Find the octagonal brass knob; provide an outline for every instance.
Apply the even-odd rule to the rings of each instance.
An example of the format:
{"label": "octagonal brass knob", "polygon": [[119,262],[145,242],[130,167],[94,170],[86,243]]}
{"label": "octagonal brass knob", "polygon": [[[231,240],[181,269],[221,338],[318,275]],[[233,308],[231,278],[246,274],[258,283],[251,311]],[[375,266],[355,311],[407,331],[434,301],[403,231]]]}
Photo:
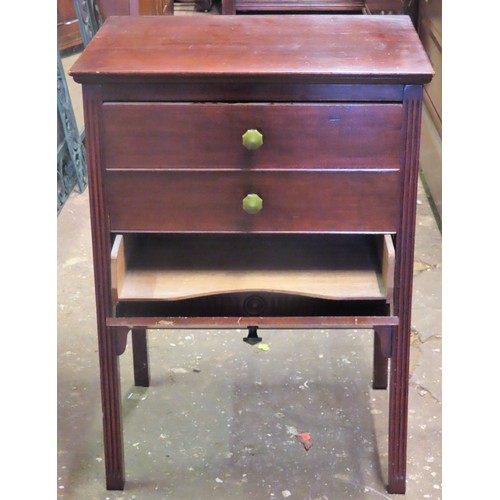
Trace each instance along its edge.
{"label": "octagonal brass knob", "polygon": [[242,202],[243,210],[249,214],[255,214],[261,211],[263,207],[263,199],[258,195],[254,193],[246,195]]}
{"label": "octagonal brass knob", "polygon": [[242,136],[242,142],[245,147],[249,150],[256,150],[260,148],[263,144],[263,135],[256,129],[248,129]]}

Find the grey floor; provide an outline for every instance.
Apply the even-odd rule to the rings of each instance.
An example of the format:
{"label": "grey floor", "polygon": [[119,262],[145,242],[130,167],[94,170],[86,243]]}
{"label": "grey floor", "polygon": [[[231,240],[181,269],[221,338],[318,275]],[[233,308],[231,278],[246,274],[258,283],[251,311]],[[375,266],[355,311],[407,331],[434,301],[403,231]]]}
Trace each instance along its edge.
{"label": "grey floor", "polygon": [[[124,492],[112,492],[105,489],[88,192],[72,194],[58,218],[58,497],[69,499],[222,499],[378,499],[382,498],[441,499],[441,236],[425,193],[420,185],[418,201],[411,363],[407,495],[389,496],[384,489],[387,478],[387,428],[388,392],[371,390],[372,350],[372,331],[263,331],[264,341],[270,346],[267,351],[242,343],[243,331],[149,331],[152,384],[148,389],[134,387],[130,345],[121,358],[122,394],[127,481]],[[82,123],[80,88],[68,79],[78,122]],[[310,432],[313,446],[307,452],[294,436],[298,432]],[[78,56],[63,59],[67,69]]]}

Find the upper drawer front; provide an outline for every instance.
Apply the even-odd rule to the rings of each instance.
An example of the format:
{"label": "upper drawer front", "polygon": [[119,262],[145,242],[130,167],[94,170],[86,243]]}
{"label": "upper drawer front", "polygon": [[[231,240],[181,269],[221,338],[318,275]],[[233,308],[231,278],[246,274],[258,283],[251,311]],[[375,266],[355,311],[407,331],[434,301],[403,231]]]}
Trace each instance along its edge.
{"label": "upper drawer front", "polygon": [[[169,171],[131,171],[108,171],[106,175],[106,190],[111,229],[117,231],[236,232],[396,232],[399,221],[400,187],[400,171],[262,171],[249,173],[242,171],[201,171],[197,172]],[[263,199],[263,208],[259,213],[249,214],[243,210],[243,199],[249,194],[256,194]]]}
{"label": "upper drawer front", "polygon": [[[402,131],[402,106],[397,104],[189,104],[151,103],[105,103],[103,117],[105,164],[108,169],[120,168],[147,169],[213,168],[304,169],[333,168],[399,169]],[[242,143],[242,136],[248,129],[256,129],[263,134],[263,145],[257,150],[247,150]]]}

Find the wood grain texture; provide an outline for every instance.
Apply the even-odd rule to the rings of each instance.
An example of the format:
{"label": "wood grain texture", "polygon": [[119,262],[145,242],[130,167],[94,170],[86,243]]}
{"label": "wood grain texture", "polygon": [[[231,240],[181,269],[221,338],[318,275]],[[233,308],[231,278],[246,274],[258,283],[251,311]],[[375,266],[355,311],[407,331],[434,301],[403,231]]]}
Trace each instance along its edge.
{"label": "wood grain texture", "polygon": [[394,312],[400,319],[397,334],[393,336],[390,385],[389,420],[389,477],[388,492],[393,493],[404,493],[406,489],[407,427],[408,411],[408,396],[412,293],[416,206],[418,178],[418,167],[422,101],[422,86],[411,86],[406,87],[404,104],[405,116],[405,125],[402,141],[405,150],[402,155],[403,173],[402,183],[403,187],[401,207],[401,223],[396,240],[396,254],[394,304]]}
{"label": "wood grain texture", "polygon": [[[117,232],[156,232],[160,231],[191,232],[367,232],[392,233],[396,231],[399,223],[400,191],[400,171],[394,171],[240,171],[114,171],[106,171],[106,182],[111,229]],[[248,193],[256,193],[264,200],[262,211],[252,216],[242,210],[242,200]]]}
{"label": "wood grain texture", "polygon": [[[260,16],[166,16],[112,17],[107,19],[103,26],[71,69],[70,74],[79,82],[140,81],[144,79],[166,81],[196,76],[214,79],[219,77],[227,80],[250,77],[255,82],[275,79],[283,83],[300,81],[340,83],[425,83],[431,79],[433,71],[409,18],[405,16],[377,16],[307,15],[283,16],[265,15]],[[168,57],[164,56],[167,46]]]}
{"label": "wood grain texture", "polygon": [[[310,169],[354,169],[399,169],[402,122],[402,104],[204,104],[136,103],[105,103],[103,113],[105,160],[108,168],[158,169],[179,168]],[[264,135],[263,144],[257,151],[249,151],[242,145],[242,136],[248,129],[256,129]]]}

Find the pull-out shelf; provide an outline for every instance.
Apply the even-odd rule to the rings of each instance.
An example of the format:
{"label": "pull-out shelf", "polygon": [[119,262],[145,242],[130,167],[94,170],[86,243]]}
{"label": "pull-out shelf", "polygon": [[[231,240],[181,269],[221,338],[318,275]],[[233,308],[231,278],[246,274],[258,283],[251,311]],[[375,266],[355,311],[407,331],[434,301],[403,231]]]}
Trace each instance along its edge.
{"label": "pull-out shelf", "polygon": [[117,235],[111,252],[112,278],[112,290],[114,302],[125,301],[170,301],[225,293],[258,292],[280,293],[334,300],[374,300],[383,298],[390,301],[392,297],[394,251],[391,236],[364,235],[121,235]]}
{"label": "pull-out shelf", "polygon": [[[258,325],[272,327],[298,323],[310,326],[356,325],[369,327],[380,322],[387,325],[394,279],[394,249],[391,235],[192,235],[118,234],[115,239],[111,254],[112,292],[116,315],[107,322],[116,325],[166,327],[213,325],[218,327],[250,324],[258,319]],[[129,317],[120,323],[119,317]],[[244,317],[235,321],[233,317]]]}

